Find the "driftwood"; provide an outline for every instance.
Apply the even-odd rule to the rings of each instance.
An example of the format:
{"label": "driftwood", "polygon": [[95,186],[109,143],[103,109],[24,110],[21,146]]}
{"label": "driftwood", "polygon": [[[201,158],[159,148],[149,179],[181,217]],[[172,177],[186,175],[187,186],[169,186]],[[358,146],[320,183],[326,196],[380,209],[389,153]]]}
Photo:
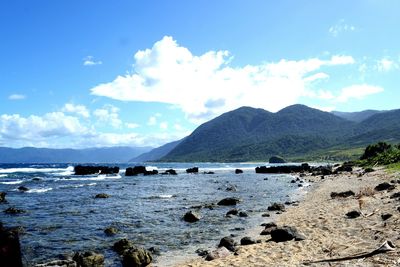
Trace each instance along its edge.
{"label": "driftwood", "polygon": [[370,257],[379,254],[384,253],[395,250],[395,247],[392,242],[388,240],[384,242],[381,246],[374,250],[370,252],[363,252],[358,254],[342,257],[328,259],[324,259],[320,260],[303,262],[303,264],[309,264],[316,263],[329,262],[344,261],[358,259]]}

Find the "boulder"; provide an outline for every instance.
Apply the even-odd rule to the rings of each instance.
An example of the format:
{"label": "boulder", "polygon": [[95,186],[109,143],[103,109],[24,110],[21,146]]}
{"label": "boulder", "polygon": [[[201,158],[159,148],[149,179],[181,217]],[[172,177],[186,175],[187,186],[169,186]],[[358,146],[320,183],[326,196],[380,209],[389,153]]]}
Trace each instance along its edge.
{"label": "boulder", "polygon": [[0,192],[0,203],[7,203],[6,197],[5,199],[7,193],[5,192]]}
{"label": "boulder", "polygon": [[104,265],[104,256],[101,254],[90,251],[88,252],[81,253],[79,252],[75,253],[74,257],[73,255],[73,260],[76,262],[79,267],[103,267]]}
{"label": "boulder", "polygon": [[346,214],[347,217],[351,219],[353,219],[361,216],[361,213],[358,211],[355,210],[351,211],[347,213]]}
{"label": "boulder", "polygon": [[191,211],[189,211],[184,215],[183,220],[187,222],[192,223],[199,221],[201,217],[198,213]]}
{"label": "boulder", "polygon": [[273,156],[269,158],[269,163],[274,164],[279,164],[286,163],[286,161],[281,157],[277,156]]}
{"label": "boulder", "polygon": [[243,173],[243,170],[239,169],[235,169],[235,174],[239,174]]}
{"label": "boulder", "polygon": [[235,252],[236,250],[236,243],[232,238],[227,236],[228,237],[224,237],[221,239],[219,244],[218,247],[224,247],[230,251]]}
{"label": "boulder", "polygon": [[271,222],[272,223],[264,223],[260,226],[264,226],[266,228],[259,234],[262,235],[270,235],[272,231],[277,229],[277,225],[275,223]]}
{"label": "boulder", "polygon": [[145,174],[147,171],[145,166],[134,166],[133,168],[131,167],[126,168],[125,172],[125,176],[135,176],[139,174]]}
{"label": "boulder", "polygon": [[186,173],[198,173],[199,172],[199,168],[197,167],[192,167],[194,168],[190,168],[186,169]]}
{"label": "boulder", "polygon": [[385,182],[383,183],[382,183],[376,186],[375,189],[377,191],[383,191],[385,190],[390,191],[394,189],[395,189],[395,185],[392,185],[386,182]]}
{"label": "boulder", "polygon": [[240,201],[240,199],[232,197],[228,197],[230,198],[225,198],[221,200],[216,204],[222,206],[226,206],[237,205]]}
{"label": "boulder", "polygon": [[291,240],[300,241],[305,239],[305,237],[299,233],[298,232],[296,228],[288,226],[282,226],[284,227],[279,227],[271,231],[271,240],[277,242],[285,242]]}
{"label": "boulder", "polygon": [[225,258],[231,255],[231,253],[228,249],[224,247],[221,247],[207,254],[207,256],[205,258],[206,261],[211,261],[217,259]]}
{"label": "boulder", "polygon": [[9,229],[4,228],[0,222],[0,266],[5,267],[22,267],[22,257],[21,253],[18,233]]}
{"label": "boulder", "polygon": [[96,195],[95,194],[95,198],[104,198],[102,199],[106,198],[109,198],[111,196],[105,193],[100,193]]}
{"label": "boulder", "polygon": [[285,205],[281,203],[274,203],[267,208],[270,211],[285,211]]}
{"label": "boulder", "polygon": [[153,259],[151,253],[147,250],[143,248],[135,246],[134,246],[124,251],[122,257],[123,257],[122,264],[123,267],[143,267],[149,265],[152,261]]}
{"label": "boulder", "polygon": [[331,198],[346,198],[351,196],[355,196],[355,193],[353,191],[349,190],[348,191],[340,192],[341,193],[333,192],[330,194]]}
{"label": "boulder", "polygon": [[115,166],[116,167],[100,166],[88,166],[78,165],[74,167],[74,175],[81,175],[100,174],[115,174],[119,173],[119,167]]}
{"label": "boulder", "polygon": [[109,226],[111,227],[107,227],[104,231],[104,233],[108,236],[112,236],[118,233],[119,231],[117,228],[113,227]]}
{"label": "boulder", "polygon": [[240,240],[240,244],[243,245],[249,245],[256,244],[257,242],[257,241],[249,237],[244,237]]}

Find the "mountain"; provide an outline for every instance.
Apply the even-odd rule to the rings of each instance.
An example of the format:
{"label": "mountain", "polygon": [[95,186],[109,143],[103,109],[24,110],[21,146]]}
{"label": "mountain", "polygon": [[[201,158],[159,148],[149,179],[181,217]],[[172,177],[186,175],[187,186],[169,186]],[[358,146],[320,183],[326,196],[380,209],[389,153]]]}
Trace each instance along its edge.
{"label": "mountain", "polygon": [[385,111],[373,110],[363,110],[365,111],[355,112],[348,112],[332,111],[332,114],[345,119],[356,122],[361,122],[374,115]]}
{"label": "mountain", "polygon": [[171,142],[157,148],[152,149],[148,152],[141,154],[140,155],[129,160],[129,162],[144,162],[155,161],[160,159],[165,156],[181,142],[183,140],[179,140],[177,141]]}
{"label": "mountain", "polygon": [[12,148],[0,147],[0,163],[113,163],[126,162],[133,157],[141,154],[150,150],[150,147],[108,147],[98,148],[76,149],[60,149],[38,148],[28,147],[16,149]]}
{"label": "mountain", "polygon": [[244,107],[225,113],[214,119],[201,125],[166,155],[160,161],[219,161],[223,162],[265,160],[274,155],[279,155],[290,158],[299,157],[326,150],[330,148],[351,148],[381,140],[400,140],[400,110],[381,112],[370,112],[370,116],[366,116],[368,112],[362,113],[367,117],[360,122],[352,121],[328,112],[325,112],[302,105],[292,105],[275,113],[249,107]]}

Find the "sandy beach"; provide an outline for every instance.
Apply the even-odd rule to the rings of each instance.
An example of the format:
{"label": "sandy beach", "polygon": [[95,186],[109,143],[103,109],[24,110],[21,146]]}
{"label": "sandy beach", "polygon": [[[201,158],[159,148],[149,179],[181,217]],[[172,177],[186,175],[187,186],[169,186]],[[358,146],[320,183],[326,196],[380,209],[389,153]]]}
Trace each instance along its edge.
{"label": "sandy beach", "polygon": [[[399,173],[388,174],[383,168],[376,168],[374,172],[366,173],[359,169],[337,175],[327,175],[322,180],[320,176],[307,176],[303,179],[312,182],[312,187],[298,206],[288,206],[287,211],[278,216],[275,221],[278,226],[293,226],[307,238],[303,241],[267,242],[270,236],[255,235],[251,237],[262,240],[257,245],[238,246],[237,255],[231,255],[225,258],[206,261],[200,257],[176,266],[235,266],[239,267],[246,266],[400,266],[400,254],[398,249],[400,245],[399,198],[390,198],[394,193],[399,192],[400,188],[398,181],[400,177]],[[362,257],[358,259],[329,262],[315,262],[321,260],[345,257],[373,251],[387,240],[391,241],[396,248],[392,251],[368,257]],[[352,190],[356,196],[334,198],[330,197],[332,192],[342,192]],[[374,189],[380,183],[387,182],[395,186],[395,189],[378,191]],[[345,215],[351,211],[357,211],[362,214],[358,217],[352,219]],[[234,237],[235,241],[239,242],[241,237]],[[383,214],[391,217],[387,219],[382,217]],[[264,229],[260,226],[259,233]]]}

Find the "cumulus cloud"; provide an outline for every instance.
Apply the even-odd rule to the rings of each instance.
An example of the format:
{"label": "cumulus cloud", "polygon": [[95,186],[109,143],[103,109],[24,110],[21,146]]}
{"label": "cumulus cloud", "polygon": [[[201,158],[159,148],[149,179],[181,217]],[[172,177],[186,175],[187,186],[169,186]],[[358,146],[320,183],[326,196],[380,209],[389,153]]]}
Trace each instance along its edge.
{"label": "cumulus cloud", "polygon": [[387,58],[381,58],[383,59],[378,60],[376,65],[376,69],[380,72],[385,72],[393,70],[398,68],[400,66],[393,61]]}
{"label": "cumulus cloud", "polygon": [[288,60],[284,59],[278,62],[269,62],[258,65],[247,65],[243,67],[230,67],[232,59],[228,51],[210,51],[198,56],[194,55],[186,48],[177,44],[172,37],[167,36],[155,43],[152,48],[136,52],[134,59],[134,70],[132,74],[120,76],[108,83],[100,84],[90,90],[93,95],[108,97],[116,100],[127,101],[159,102],[173,105],[180,108],[192,122],[200,123],[222,113],[244,105],[263,108],[272,111],[276,111],[284,107],[298,102],[298,99],[310,90],[310,85],[322,79],[327,79],[329,75],[319,70],[323,67],[352,64],[356,61],[350,56],[335,55],[328,59],[313,58],[304,60]]}
{"label": "cumulus cloud", "polygon": [[71,103],[66,103],[62,109],[63,112],[74,113],[79,115],[85,118],[89,118],[90,117],[90,113],[88,109],[83,105],[75,105]]}
{"label": "cumulus cloud", "polygon": [[26,99],[26,95],[20,94],[13,94],[9,95],[8,99],[11,100],[21,100]]}
{"label": "cumulus cloud", "polygon": [[110,124],[113,128],[118,128],[122,126],[122,122],[120,118],[119,117],[119,108],[116,107],[111,105],[104,105],[103,108],[98,109],[94,110],[93,115],[97,117],[97,120],[101,123],[105,123]]}
{"label": "cumulus cloud", "polygon": [[140,125],[135,123],[125,123],[125,127],[126,127],[130,129],[134,129],[140,127]]}
{"label": "cumulus cloud", "polygon": [[329,32],[333,37],[337,37],[340,34],[344,32],[352,32],[356,30],[356,27],[352,25],[346,23],[344,19],[342,19],[334,25],[329,28]]}
{"label": "cumulus cloud", "polygon": [[83,60],[83,65],[86,66],[90,66],[101,65],[102,63],[103,62],[99,60],[95,60],[93,56],[86,56]]}
{"label": "cumulus cloud", "polygon": [[357,99],[361,99],[369,95],[379,93],[384,91],[383,87],[370,85],[364,84],[360,84],[362,85],[353,85],[342,89],[339,96],[335,99],[339,102],[346,102],[352,98]]}

